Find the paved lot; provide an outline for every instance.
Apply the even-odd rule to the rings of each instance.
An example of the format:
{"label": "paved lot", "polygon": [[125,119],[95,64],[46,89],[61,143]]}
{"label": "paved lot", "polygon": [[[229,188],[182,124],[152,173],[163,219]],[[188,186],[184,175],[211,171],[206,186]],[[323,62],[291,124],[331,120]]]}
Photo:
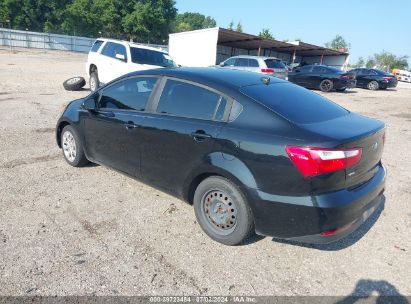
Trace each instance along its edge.
{"label": "paved lot", "polygon": [[62,105],[72,99],[86,95],[88,91],[68,92],[63,89],[62,82],[72,76],[85,74],[84,65],[87,55],[55,52],[27,51],[10,54],[6,48],[0,51],[0,295],[187,295],[191,294],[224,295],[305,295],[394,294],[411,295],[411,189],[410,185],[411,167],[411,85],[403,83],[395,90],[373,92],[357,89],[344,93],[331,93],[326,96],[349,109],[387,122],[387,137],[384,160],[389,172],[387,184],[385,209],[380,211],[357,232],[349,238],[334,245],[312,247],[277,241],[270,238],[255,237],[246,244],[236,247],[226,247],[214,242],[203,233],[196,221],[192,207],[174,198],[101,166],[93,166],[77,169],[66,164],[54,140],[54,127]]}

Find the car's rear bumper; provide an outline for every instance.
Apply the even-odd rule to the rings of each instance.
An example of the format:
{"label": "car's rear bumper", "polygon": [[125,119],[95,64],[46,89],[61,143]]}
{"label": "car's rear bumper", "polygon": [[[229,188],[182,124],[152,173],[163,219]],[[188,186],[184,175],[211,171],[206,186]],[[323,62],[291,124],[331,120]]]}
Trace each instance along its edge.
{"label": "car's rear bumper", "polygon": [[378,171],[371,180],[360,186],[354,189],[345,189],[334,192],[318,195],[299,197],[287,197],[268,194],[257,190],[250,190],[250,195],[255,198],[251,207],[253,212],[255,222],[256,234],[271,236],[286,239],[290,239],[313,243],[327,243],[336,241],[346,236],[358,228],[380,205],[385,187],[385,180],[386,172],[383,166],[379,165]]}
{"label": "car's rear bumper", "polygon": [[398,82],[399,81],[390,81],[388,82],[384,81],[383,83],[382,81],[381,87],[384,88],[392,88],[397,86]]}

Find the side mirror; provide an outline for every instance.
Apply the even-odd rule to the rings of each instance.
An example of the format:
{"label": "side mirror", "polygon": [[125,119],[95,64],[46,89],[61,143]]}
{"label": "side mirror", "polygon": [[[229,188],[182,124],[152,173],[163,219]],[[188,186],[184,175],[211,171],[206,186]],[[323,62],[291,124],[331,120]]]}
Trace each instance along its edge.
{"label": "side mirror", "polygon": [[125,61],[125,55],[121,54],[115,54],[115,58],[120,60]]}
{"label": "side mirror", "polygon": [[91,98],[86,99],[83,103],[81,107],[83,109],[89,111],[95,111],[96,109],[96,104],[94,98],[95,97],[91,97]]}
{"label": "side mirror", "polygon": [[222,62],[218,65],[221,67],[225,67],[223,66],[225,65],[224,62]]}

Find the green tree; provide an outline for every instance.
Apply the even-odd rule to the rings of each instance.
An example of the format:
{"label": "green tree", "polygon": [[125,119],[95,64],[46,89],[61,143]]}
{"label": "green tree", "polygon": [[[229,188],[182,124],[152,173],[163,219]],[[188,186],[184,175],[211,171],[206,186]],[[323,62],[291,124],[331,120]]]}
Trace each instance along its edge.
{"label": "green tree", "polygon": [[377,65],[376,64],[375,60],[369,57],[367,60],[366,64],[366,68],[373,68]]}
{"label": "green tree", "polygon": [[62,18],[66,5],[71,1],[69,0],[2,0],[0,3],[0,19],[3,23],[4,26],[8,26],[8,22],[5,20],[9,20],[12,28],[24,30],[27,29],[35,31],[59,31]]}
{"label": "green tree", "polygon": [[243,32],[242,25],[240,21],[237,23],[236,30],[238,32]]}
{"label": "green tree", "polygon": [[274,39],[274,38],[271,31],[267,28],[264,28],[260,31],[259,36],[266,39]]}
{"label": "green tree", "polygon": [[348,49],[347,50],[351,47],[350,45],[342,36],[338,35],[331,41],[324,44],[328,48],[336,50],[344,49]]}
{"label": "green tree", "polygon": [[163,43],[168,39],[168,34],[171,30],[172,22],[176,16],[177,10],[175,7],[175,2],[172,0],[139,0],[141,1],[134,0],[135,4],[132,12],[126,14],[122,20],[123,28],[129,37],[126,37],[140,42]]}
{"label": "green tree", "polygon": [[228,28],[230,30],[234,30],[234,21],[233,20],[229,23]]}
{"label": "green tree", "polygon": [[216,22],[214,18],[197,13],[196,13],[187,12],[182,14],[178,14],[174,22],[174,26],[173,31],[176,32],[195,30],[206,28],[211,28],[216,26]]}
{"label": "green tree", "polygon": [[397,56],[391,53],[384,51],[382,51],[382,52],[378,54],[374,54],[374,60],[376,63],[376,65],[388,71],[390,71],[395,68],[401,69],[405,69],[408,68],[408,56]]}

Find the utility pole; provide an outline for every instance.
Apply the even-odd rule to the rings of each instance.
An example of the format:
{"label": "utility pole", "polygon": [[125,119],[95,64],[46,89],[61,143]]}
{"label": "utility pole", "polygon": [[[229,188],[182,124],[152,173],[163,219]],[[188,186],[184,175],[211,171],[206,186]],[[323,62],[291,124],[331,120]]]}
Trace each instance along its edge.
{"label": "utility pole", "polygon": [[11,22],[9,19],[5,21],[9,23],[9,40],[10,52],[12,52],[12,45],[11,30]]}

